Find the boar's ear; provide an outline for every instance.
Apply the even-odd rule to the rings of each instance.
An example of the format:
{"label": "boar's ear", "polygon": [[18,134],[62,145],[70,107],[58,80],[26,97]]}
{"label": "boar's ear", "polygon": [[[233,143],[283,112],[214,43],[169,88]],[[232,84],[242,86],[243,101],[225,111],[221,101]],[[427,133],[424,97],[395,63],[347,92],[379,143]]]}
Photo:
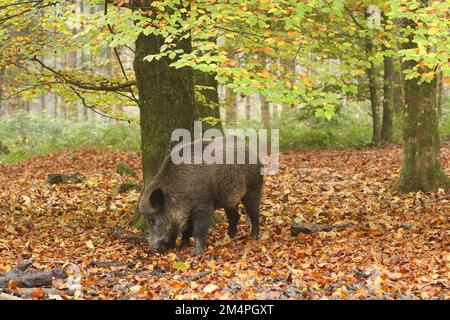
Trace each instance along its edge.
{"label": "boar's ear", "polygon": [[154,189],[150,196],[150,202],[153,208],[157,209],[161,209],[164,205],[164,196],[163,192],[161,188]]}

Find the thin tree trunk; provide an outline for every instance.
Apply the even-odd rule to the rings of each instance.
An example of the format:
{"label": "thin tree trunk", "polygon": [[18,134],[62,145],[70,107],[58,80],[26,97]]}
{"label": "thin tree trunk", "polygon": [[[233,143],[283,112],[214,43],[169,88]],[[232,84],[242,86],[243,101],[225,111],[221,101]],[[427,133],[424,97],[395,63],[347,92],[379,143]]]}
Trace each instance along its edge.
{"label": "thin tree trunk", "polygon": [[53,101],[54,109],[54,118],[57,119],[58,117],[58,95],[54,94],[56,95],[53,95],[54,99]]}
{"label": "thin tree trunk", "polygon": [[245,108],[246,114],[246,118],[249,122],[251,119],[251,97],[250,95],[245,97]]}
{"label": "thin tree trunk", "polygon": [[396,60],[394,64],[393,85],[393,107],[395,115],[400,117],[401,116],[404,104],[404,93],[403,82],[402,78],[400,62]]}
{"label": "thin tree trunk", "polygon": [[369,85],[370,102],[371,106],[372,120],[372,143],[375,145],[379,145],[381,138],[381,133],[379,109],[379,100],[377,92],[376,76],[375,67],[373,62],[371,62],[371,65],[368,71]]}
{"label": "thin tree trunk", "polygon": [[45,94],[42,94],[40,98],[40,112],[43,114],[45,114],[46,110],[46,103]]}
{"label": "thin tree trunk", "polygon": [[195,70],[194,73],[194,84],[200,86],[204,86],[212,88],[210,89],[206,89],[201,91],[206,101],[200,101],[196,100],[196,109],[200,119],[211,117],[219,120],[213,125],[204,120],[202,124],[203,130],[206,130],[210,128],[215,128],[223,131],[222,123],[220,120],[219,95],[218,94],[218,84],[213,74],[208,73]]}
{"label": "thin tree trunk", "polygon": [[[46,101],[45,97],[46,93],[44,91],[40,97],[40,111],[43,115],[45,113],[46,109]],[[45,58],[43,55],[41,58],[44,63],[45,63]],[[41,72],[44,72],[44,69],[42,65],[41,68]]]}
{"label": "thin tree trunk", "polygon": [[261,115],[261,121],[265,127],[270,126],[271,118],[269,106],[269,103],[268,103],[263,95],[260,95],[260,99]]}
{"label": "thin tree trunk", "polygon": [[382,120],[381,139],[382,143],[387,144],[392,143],[393,129],[393,86],[392,79],[394,68],[394,66],[392,57],[385,57],[383,62],[384,66],[384,71],[383,102],[383,113]]}
{"label": "thin tree trunk", "polygon": [[[80,67],[81,71],[85,71],[86,56],[83,48],[81,48],[80,57]],[[82,117],[83,121],[87,121],[89,118],[88,112],[88,108],[82,106]],[[84,0],[81,0],[80,3],[80,11],[83,16],[85,13],[85,7]]]}
{"label": "thin tree trunk", "polygon": [[[369,84],[369,91],[371,107],[372,117],[372,143],[376,146],[380,144],[381,136],[380,116],[379,99],[377,90],[376,71],[375,65],[373,61],[371,61],[370,66],[367,71]],[[366,39],[366,53],[368,57],[372,54],[373,45],[370,39]]]}
{"label": "thin tree trunk", "polygon": [[[70,68],[70,70],[75,70],[77,67],[77,55],[76,51],[72,51],[67,53],[66,58],[66,67]],[[76,119],[78,118],[78,114],[77,103],[74,102],[66,104],[66,118],[71,119]]]}
{"label": "thin tree trunk", "polygon": [[236,94],[230,88],[226,87],[225,88],[225,101],[226,119],[227,123],[234,121],[237,119],[237,111]]}
{"label": "thin tree trunk", "polygon": [[[436,76],[431,82],[419,82],[421,79],[412,79],[408,80],[404,79],[405,101],[403,116],[403,162],[399,180],[396,186],[397,189],[404,192],[421,191],[433,191],[440,187],[446,188],[450,187],[450,179],[446,176],[441,167],[440,160],[440,143],[438,127],[438,109],[436,97],[437,81]],[[405,61],[402,66],[403,70],[411,69],[416,65],[416,61]],[[410,49],[414,50],[417,46],[410,37],[408,42],[404,44],[404,49]],[[416,27],[413,21],[405,20],[412,28]]]}
{"label": "thin tree trunk", "polygon": [[[81,71],[85,71],[85,67],[86,57],[84,50],[85,49],[81,49],[80,60],[81,67]],[[87,108],[83,106],[82,113],[83,120],[85,121],[89,120],[88,108]],[[82,10],[84,10],[83,8],[82,6]]]}
{"label": "thin tree trunk", "polygon": [[[58,100],[58,96],[59,95],[55,94],[53,96],[54,98],[53,103],[54,111],[53,109],[54,114],[54,118],[57,119],[58,117],[58,105],[59,107]],[[56,69],[58,66],[58,58],[59,57],[55,56],[53,58],[53,67]],[[56,11],[56,8],[55,9]]]}
{"label": "thin tree trunk", "polygon": [[3,86],[5,73],[5,69],[4,67],[0,67],[0,116],[6,112],[3,110],[3,106],[6,104],[3,99]]}

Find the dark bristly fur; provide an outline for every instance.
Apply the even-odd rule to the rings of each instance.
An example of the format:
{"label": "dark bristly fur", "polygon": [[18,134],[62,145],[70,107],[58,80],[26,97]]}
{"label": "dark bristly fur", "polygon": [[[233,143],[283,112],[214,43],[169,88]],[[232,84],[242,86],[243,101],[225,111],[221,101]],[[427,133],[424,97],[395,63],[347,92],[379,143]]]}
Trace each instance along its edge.
{"label": "dark bristly fur", "polygon": [[[146,186],[142,194],[138,209],[146,216],[149,226],[149,243],[155,247],[157,252],[163,252],[175,246],[177,235],[182,234],[182,246],[188,245],[191,235],[195,238],[196,245],[195,254],[201,254],[204,249],[204,241],[210,225],[212,212],[216,209],[224,208],[229,222],[228,235],[233,238],[236,234],[238,219],[239,219],[238,204],[242,202],[251,221],[253,238],[257,240],[259,233],[259,207],[262,193],[263,177],[260,172],[261,165],[260,161],[254,164],[174,164],[169,154],[163,162],[160,170],[151,183]],[[215,152],[222,148],[223,154],[226,155],[226,148],[225,139],[236,138],[231,136],[224,138],[216,138],[213,143],[216,144]],[[203,149],[212,142],[202,140]],[[181,146],[171,151],[179,154]],[[246,146],[246,156],[251,152]],[[236,143],[235,145],[235,160],[236,158]]]}

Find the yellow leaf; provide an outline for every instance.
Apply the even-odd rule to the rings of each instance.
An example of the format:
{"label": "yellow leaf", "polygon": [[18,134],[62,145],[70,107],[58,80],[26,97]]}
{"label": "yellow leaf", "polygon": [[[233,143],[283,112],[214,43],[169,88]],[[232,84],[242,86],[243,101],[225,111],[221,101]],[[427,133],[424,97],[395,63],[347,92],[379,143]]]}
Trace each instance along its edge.
{"label": "yellow leaf", "polygon": [[28,205],[32,202],[31,201],[30,197],[26,196],[27,195],[22,195],[22,197],[24,201],[25,206],[26,205]]}
{"label": "yellow leaf", "polygon": [[433,35],[435,35],[439,33],[439,29],[434,27],[428,29],[428,34]]}
{"label": "yellow leaf", "polygon": [[260,77],[267,78],[270,76],[270,73],[266,70],[264,70],[266,69],[262,70],[259,74],[262,76]]}
{"label": "yellow leaf", "polygon": [[134,293],[136,293],[140,292],[140,291],[142,287],[140,285],[136,285],[131,287],[130,286],[130,291]]}
{"label": "yellow leaf", "polygon": [[15,228],[13,228],[15,227],[11,225],[7,225],[5,228],[5,230],[9,233],[13,234],[17,234],[17,232]]}
{"label": "yellow leaf", "polygon": [[95,249],[95,247],[92,241],[93,240],[90,240],[86,241],[86,246],[90,249]]}
{"label": "yellow leaf", "polygon": [[82,294],[81,290],[76,290],[74,294],[74,299],[80,299]]}
{"label": "yellow leaf", "polygon": [[308,75],[303,74],[302,76],[301,74],[301,78],[305,86],[308,90],[311,90],[312,89],[312,85],[310,79]]}
{"label": "yellow leaf", "polygon": [[429,71],[431,72],[424,73],[423,72],[422,77],[427,80],[429,80],[433,78],[435,74],[434,71]]}
{"label": "yellow leaf", "polygon": [[177,258],[176,254],[172,252],[168,254],[167,257],[169,260],[170,261],[172,262],[176,260]]}
{"label": "yellow leaf", "polygon": [[203,292],[207,293],[211,293],[219,288],[217,287],[219,286],[212,284],[210,284],[206,286],[203,290]]}

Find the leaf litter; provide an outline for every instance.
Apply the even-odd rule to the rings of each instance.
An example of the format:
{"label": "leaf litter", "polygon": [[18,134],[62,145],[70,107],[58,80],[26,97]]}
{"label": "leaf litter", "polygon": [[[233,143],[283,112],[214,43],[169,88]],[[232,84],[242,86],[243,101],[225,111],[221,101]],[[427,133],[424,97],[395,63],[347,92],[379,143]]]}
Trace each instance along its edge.
{"label": "leaf litter", "polygon": [[[209,231],[206,253],[199,257],[194,256],[192,247],[173,250],[166,255],[149,254],[146,242],[129,242],[126,237],[138,236],[140,231],[127,225],[139,197],[139,191],[134,188],[122,193],[115,192],[118,185],[129,182],[130,178],[116,172],[116,165],[123,162],[135,172],[140,172],[140,155],[136,153],[89,151],[66,152],[35,158],[12,165],[0,165],[0,273],[6,273],[23,260],[32,259],[32,271],[45,271],[60,268],[67,270],[67,279],[54,278],[52,288],[56,290],[33,288],[30,295],[34,299],[448,299],[450,290],[449,216],[450,206],[445,190],[429,193],[402,194],[389,191],[399,176],[401,153],[395,146],[380,149],[338,150],[308,150],[285,152],[281,155],[281,165],[279,174],[265,177],[264,197],[261,207],[261,226],[260,241],[251,240],[248,220],[242,214],[236,239],[228,239],[226,218]],[[344,229],[337,228],[306,234],[290,235],[293,222],[310,224],[349,225]],[[84,182],[49,185],[45,183],[46,175],[56,172],[71,174],[80,172],[87,178]],[[443,147],[441,159],[446,171],[450,174],[450,151]],[[11,282],[5,289],[20,297],[20,289]],[[133,181],[142,185],[141,177],[135,176]]]}

